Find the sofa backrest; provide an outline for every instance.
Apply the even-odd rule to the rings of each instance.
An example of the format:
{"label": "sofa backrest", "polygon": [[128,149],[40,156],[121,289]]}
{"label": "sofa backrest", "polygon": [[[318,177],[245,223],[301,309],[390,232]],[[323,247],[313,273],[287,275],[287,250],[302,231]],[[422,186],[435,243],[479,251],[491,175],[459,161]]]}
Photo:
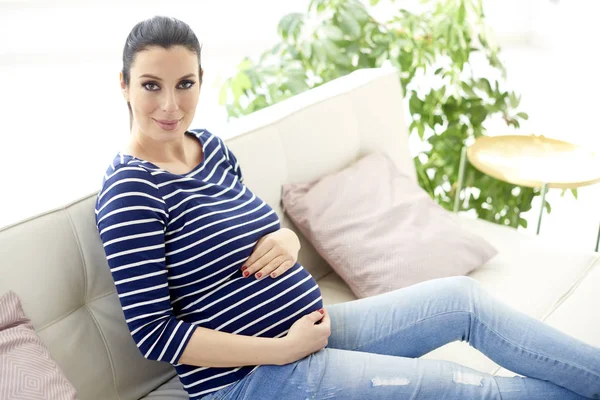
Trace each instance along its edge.
{"label": "sofa backrest", "polygon": [[[92,194],[63,207],[12,225],[0,230],[0,294],[12,289],[20,297],[25,311],[54,358],[77,389],[81,400],[129,400],[138,399],[173,376],[175,370],[168,364],[145,360],[138,351],[128,332],[94,221],[94,204],[96,193]],[[280,202],[281,184],[310,181],[336,171],[372,150],[386,151],[404,171],[414,178],[416,174],[408,148],[407,130],[404,121],[402,95],[396,72],[391,69],[360,70],[229,124],[226,132],[212,132],[224,138],[239,160],[247,186],[276,210],[284,227],[295,229],[282,210]],[[330,272],[330,268],[296,228],[303,246],[298,260],[318,279]]]}

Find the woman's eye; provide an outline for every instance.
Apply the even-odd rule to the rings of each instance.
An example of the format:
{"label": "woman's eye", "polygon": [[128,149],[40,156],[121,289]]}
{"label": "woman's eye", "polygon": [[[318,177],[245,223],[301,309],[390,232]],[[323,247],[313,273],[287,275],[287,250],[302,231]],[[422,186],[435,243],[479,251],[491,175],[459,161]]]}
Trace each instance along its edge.
{"label": "woman's eye", "polygon": [[196,83],[193,81],[184,81],[183,83],[182,81],[183,88],[185,89],[189,89]]}
{"label": "woman's eye", "polygon": [[158,87],[159,86],[154,83],[149,82],[144,84],[143,83],[144,88],[149,91],[153,91],[157,90],[152,88],[153,87]]}

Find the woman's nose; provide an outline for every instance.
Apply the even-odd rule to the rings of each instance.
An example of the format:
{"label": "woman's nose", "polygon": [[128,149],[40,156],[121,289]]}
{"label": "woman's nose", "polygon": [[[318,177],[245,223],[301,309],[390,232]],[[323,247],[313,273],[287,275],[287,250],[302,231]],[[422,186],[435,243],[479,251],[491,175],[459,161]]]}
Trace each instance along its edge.
{"label": "woman's nose", "polygon": [[162,100],[162,107],[163,111],[168,113],[176,111],[179,109],[177,95],[175,91],[164,91],[165,94],[163,99]]}

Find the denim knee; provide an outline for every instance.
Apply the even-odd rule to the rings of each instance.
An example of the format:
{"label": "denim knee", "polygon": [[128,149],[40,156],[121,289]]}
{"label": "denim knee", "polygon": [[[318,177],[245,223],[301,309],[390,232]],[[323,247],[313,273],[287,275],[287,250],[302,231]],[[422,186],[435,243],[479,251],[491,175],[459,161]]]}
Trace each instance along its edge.
{"label": "denim knee", "polygon": [[475,293],[479,292],[482,288],[480,282],[475,279],[468,276],[459,275],[461,276],[452,276],[445,278],[445,286],[449,296],[455,299],[461,299],[460,303],[465,305],[470,312],[475,312]]}

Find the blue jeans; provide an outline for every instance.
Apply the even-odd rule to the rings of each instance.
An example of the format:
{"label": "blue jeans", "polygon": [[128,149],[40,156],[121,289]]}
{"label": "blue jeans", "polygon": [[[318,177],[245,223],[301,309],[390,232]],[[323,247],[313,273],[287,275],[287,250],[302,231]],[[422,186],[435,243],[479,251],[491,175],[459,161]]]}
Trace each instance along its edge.
{"label": "blue jeans", "polygon": [[[281,400],[336,399],[353,400],[384,399],[438,400],[449,399],[542,400],[600,399],[600,348],[585,343],[510,307],[486,292],[476,280],[465,275],[431,280],[380,295],[326,307],[331,317],[331,335],[326,348],[288,365],[261,365],[238,382],[204,397],[208,400],[234,399],[245,400]],[[525,377],[496,377],[452,362],[417,358],[439,347],[458,340],[465,341],[498,364]]]}

